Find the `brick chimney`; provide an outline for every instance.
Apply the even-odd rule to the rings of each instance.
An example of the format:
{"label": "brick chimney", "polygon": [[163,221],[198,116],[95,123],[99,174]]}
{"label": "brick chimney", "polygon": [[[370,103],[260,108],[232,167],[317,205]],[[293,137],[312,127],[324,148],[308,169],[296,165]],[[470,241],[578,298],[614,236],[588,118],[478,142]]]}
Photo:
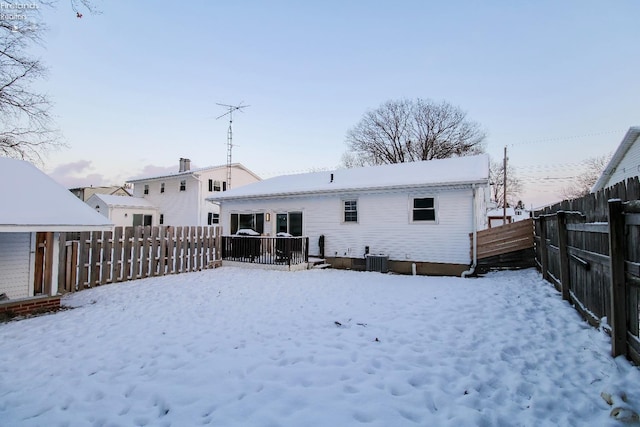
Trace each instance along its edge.
{"label": "brick chimney", "polygon": [[190,170],[190,159],[186,158],[180,158],[179,161],[179,172],[185,172]]}

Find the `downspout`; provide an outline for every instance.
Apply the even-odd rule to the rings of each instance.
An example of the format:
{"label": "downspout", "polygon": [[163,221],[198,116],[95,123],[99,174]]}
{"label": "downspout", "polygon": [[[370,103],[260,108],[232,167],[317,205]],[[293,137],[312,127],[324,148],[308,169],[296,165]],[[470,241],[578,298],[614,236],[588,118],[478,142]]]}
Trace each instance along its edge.
{"label": "downspout", "polygon": [[472,243],[472,264],[469,270],[462,272],[461,277],[464,278],[474,273],[477,265],[477,229],[476,206],[476,184],[472,184],[472,192],[473,196],[472,205],[473,230]]}

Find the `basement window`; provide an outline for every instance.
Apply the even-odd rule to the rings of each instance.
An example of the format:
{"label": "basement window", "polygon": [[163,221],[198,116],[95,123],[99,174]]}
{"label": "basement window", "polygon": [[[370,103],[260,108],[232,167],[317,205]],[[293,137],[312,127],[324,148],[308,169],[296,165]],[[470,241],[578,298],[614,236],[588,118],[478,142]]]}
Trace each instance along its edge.
{"label": "basement window", "polygon": [[431,221],[435,221],[436,218],[435,213],[435,201],[433,197],[427,198],[414,198],[413,201],[412,217],[412,221],[416,222]]}

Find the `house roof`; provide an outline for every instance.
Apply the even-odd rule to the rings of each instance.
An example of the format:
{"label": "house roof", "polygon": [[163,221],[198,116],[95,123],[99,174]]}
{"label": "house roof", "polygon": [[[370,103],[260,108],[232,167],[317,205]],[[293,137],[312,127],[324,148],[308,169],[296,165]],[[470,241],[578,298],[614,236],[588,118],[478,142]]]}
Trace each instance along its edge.
{"label": "house roof", "polygon": [[69,191],[77,191],[92,190],[97,193],[104,194],[112,194],[118,190],[122,190],[130,194],[124,187],[120,186],[91,186],[87,187],[81,187],[69,188]]}
{"label": "house roof", "polygon": [[113,195],[99,194],[94,194],[88,199],[86,203],[90,205],[95,202],[91,200],[99,199],[103,201],[107,206],[112,207],[143,208],[152,209],[157,209],[154,205],[144,198],[128,196]]}
{"label": "house roof", "polygon": [[472,156],[416,162],[382,165],[348,169],[339,169],[331,171],[279,176],[233,189],[208,198],[211,202],[245,198],[270,197],[311,194],[407,188],[445,186],[476,183],[485,185],[489,179],[489,159],[487,155]]}
{"label": "house roof", "polygon": [[0,157],[0,190],[0,232],[74,231],[109,230],[114,226],[107,218],[96,212],[69,191],[31,164],[25,161]]}
{"label": "house roof", "polygon": [[[199,173],[206,172],[218,169],[225,169],[228,167],[225,165],[219,165],[215,166],[212,166],[200,168],[192,169],[183,172],[167,173],[163,174],[144,177],[135,177],[126,181],[130,183],[134,183],[162,179],[179,177],[183,176],[198,175]],[[245,171],[250,174],[257,179],[260,180],[261,178],[243,165],[239,163],[233,163],[231,166],[235,168],[241,169]]]}
{"label": "house roof", "polygon": [[606,187],[611,176],[616,170],[622,160],[631,147],[640,137],[640,126],[630,127],[625,136],[597,181],[592,188],[591,192],[594,193]]}

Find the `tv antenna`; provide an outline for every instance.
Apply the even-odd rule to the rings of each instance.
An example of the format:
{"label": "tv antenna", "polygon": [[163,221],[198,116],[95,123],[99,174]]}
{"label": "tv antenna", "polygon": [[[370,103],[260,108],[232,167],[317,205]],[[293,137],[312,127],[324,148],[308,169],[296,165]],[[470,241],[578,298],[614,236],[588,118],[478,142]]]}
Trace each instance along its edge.
{"label": "tv antenna", "polygon": [[233,112],[238,111],[242,112],[242,109],[249,107],[249,105],[243,105],[242,102],[238,105],[232,105],[217,103],[217,105],[224,107],[229,110],[227,112],[217,117],[216,120],[229,115],[229,125],[227,133],[227,189],[231,189],[231,172],[233,140],[232,124],[233,122]]}

